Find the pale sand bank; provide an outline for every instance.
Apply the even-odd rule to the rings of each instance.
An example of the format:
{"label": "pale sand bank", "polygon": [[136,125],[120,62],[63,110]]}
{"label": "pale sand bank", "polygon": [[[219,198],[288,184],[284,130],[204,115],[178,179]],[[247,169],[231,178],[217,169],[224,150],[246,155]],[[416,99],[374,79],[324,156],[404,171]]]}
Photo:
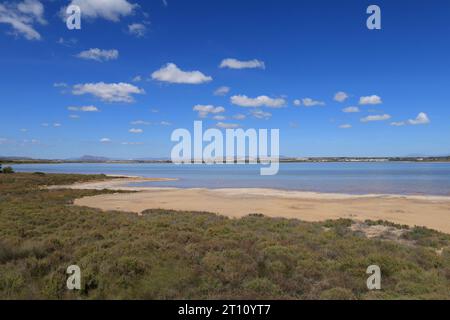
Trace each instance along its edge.
{"label": "pale sand bank", "polygon": [[175,181],[178,179],[168,178],[145,178],[134,176],[125,176],[107,175],[110,177],[114,177],[115,179],[102,180],[98,181],[77,183],[69,185],[50,186],[49,189],[61,189],[65,188],[72,189],[87,189],[100,190],[107,189],[127,191],[135,191],[148,190],[148,187],[129,187],[128,184],[133,183],[153,182],[170,181]]}
{"label": "pale sand bank", "polygon": [[119,210],[139,213],[147,209],[155,208],[194,211],[206,211],[220,214],[231,217],[241,217],[253,213],[261,213],[267,216],[276,217],[296,218],[307,221],[322,221],[328,219],[349,218],[355,220],[386,220],[396,223],[412,226],[424,226],[450,234],[450,197],[440,196],[365,195],[332,194],[266,189],[238,188],[234,189],[190,189],[127,187],[125,183],[144,181],[134,178],[130,180],[122,179],[72,185],[66,187],[71,187],[79,189],[109,189],[133,191],[141,191],[134,193],[128,193],[108,194],[82,198],[75,201],[76,205],[93,207],[105,210]]}

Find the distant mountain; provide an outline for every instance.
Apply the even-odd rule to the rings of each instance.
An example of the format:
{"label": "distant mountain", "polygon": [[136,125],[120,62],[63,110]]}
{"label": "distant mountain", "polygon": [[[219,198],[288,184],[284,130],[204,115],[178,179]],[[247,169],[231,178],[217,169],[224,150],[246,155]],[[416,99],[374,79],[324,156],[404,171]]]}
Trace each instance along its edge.
{"label": "distant mountain", "polygon": [[82,155],[84,156],[77,158],[73,158],[67,159],[65,160],[72,161],[91,162],[103,162],[110,161],[110,159],[106,157],[97,156],[87,155]]}
{"label": "distant mountain", "polygon": [[[398,156],[394,157],[390,156],[380,157],[294,157],[280,156],[280,161],[291,162],[337,162],[360,161],[376,161],[374,160],[385,161],[450,161],[450,155],[434,155],[434,156],[422,154],[411,154],[407,156]],[[46,163],[83,162],[99,163],[106,162],[167,162],[171,159],[162,157],[152,157],[132,158],[126,159],[102,157],[102,156],[84,155],[78,158],[54,159],[43,159],[18,156],[0,156],[0,162],[13,162]],[[247,157],[239,157],[244,159]]]}
{"label": "distant mountain", "polygon": [[12,161],[29,160],[33,160],[32,158],[28,157],[12,156],[0,156],[0,162],[1,160],[8,161]]}

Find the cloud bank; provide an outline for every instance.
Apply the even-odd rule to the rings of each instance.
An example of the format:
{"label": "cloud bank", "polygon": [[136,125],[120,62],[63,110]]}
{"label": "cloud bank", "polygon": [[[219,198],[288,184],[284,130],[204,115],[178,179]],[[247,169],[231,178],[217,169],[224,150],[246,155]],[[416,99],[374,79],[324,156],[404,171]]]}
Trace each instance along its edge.
{"label": "cloud bank", "polygon": [[104,50],[97,48],[91,48],[91,49],[83,51],[76,55],[76,57],[83,59],[90,60],[94,60],[100,62],[101,62],[118,59],[119,55],[119,54],[118,50],[114,49],[108,50]]}
{"label": "cloud bank", "polygon": [[381,97],[380,97],[376,95],[372,95],[370,96],[366,96],[360,97],[359,104],[362,105],[372,105],[381,104],[382,102]]}
{"label": "cloud bank", "polygon": [[223,59],[219,67],[221,68],[240,69],[250,69],[254,68],[265,69],[265,63],[262,61],[255,59],[246,61],[242,61],[232,58]]}
{"label": "cloud bank", "polygon": [[18,36],[22,36],[28,40],[41,40],[41,35],[35,28],[36,23],[42,25],[48,24],[44,18],[44,7],[40,1],[36,0],[25,0],[25,1],[13,3],[8,2],[0,3],[0,24],[8,24],[12,29],[11,34]]}
{"label": "cloud bank", "polygon": [[133,14],[138,7],[138,4],[133,4],[126,0],[72,0],[70,5],[76,5],[80,7],[82,14],[82,16],[91,19],[102,18],[110,21],[117,22],[123,17],[128,16]]}
{"label": "cloud bank", "polygon": [[216,114],[225,112],[225,108],[224,108],[220,106],[216,107],[212,105],[195,105],[192,110],[198,112],[198,116],[201,118],[205,118],[210,114]]}
{"label": "cloud bank", "polygon": [[212,77],[204,75],[201,71],[183,71],[177,67],[174,63],[169,63],[164,66],[151,74],[152,79],[157,80],[162,82],[166,82],[180,84],[199,84],[207,82],[212,81]]}
{"label": "cloud bank", "polygon": [[122,102],[129,103],[134,101],[132,94],[141,94],[145,93],[145,91],[133,85],[126,83],[108,83],[100,82],[98,83],[94,83],[78,84],[73,87],[72,93],[75,95],[81,95],[90,94],[101,99],[102,101],[109,102]]}
{"label": "cloud bank", "polygon": [[263,107],[278,108],[283,107],[286,103],[285,99],[279,98],[271,98],[265,95],[259,96],[255,98],[250,98],[245,95],[234,95],[236,96],[232,96],[230,100],[232,104],[237,105],[243,107]]}

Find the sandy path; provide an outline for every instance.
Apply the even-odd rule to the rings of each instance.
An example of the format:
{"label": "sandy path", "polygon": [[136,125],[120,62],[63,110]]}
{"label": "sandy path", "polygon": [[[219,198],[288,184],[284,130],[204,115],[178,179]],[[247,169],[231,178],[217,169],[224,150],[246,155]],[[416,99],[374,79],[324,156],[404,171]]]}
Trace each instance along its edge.
{"label": "sandy path", "polygon": [[154,208],[194,211],[208,211],[232,217],[241,217],[251,213],[260,213],[272,217],[279,217],[296,218],[307,221],[320,221],[328,219],[349,218],[356,220],[363,220],[367,219],[376,220],[380,219],[402,224],[424,226],[450,234],[450,197],[377,195],[363,195],[325,194],[305,192],[264,189],[209,189],[137,188],[123,187],[126,179],[120,181],[105,181],[100,185],[96,183],[80,184],[72,186],[78,188],[102,188],[142,191],[135,193],[108,194],[82,198],[75,201],[76,205],[93,207],[105,210],[117,210],[130,211],[139,213],[147,209]]}

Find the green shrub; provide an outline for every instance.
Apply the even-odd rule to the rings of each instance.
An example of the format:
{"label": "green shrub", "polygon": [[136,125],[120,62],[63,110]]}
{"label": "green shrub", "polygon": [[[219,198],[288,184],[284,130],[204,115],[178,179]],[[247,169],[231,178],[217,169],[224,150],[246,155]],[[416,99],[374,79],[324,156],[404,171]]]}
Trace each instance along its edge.
{"label": "green shrub", "polygon": [[326,290],[321,293],[320,298],[324,300],[353,300],[356,298],[352,292],[352,291],[346,288],[336,287],[338,288],[334,288]]}
{"label": "green shrub", "polygon": [[253,279],[248,281],[243,284],[243,288],[248,291],[252,293],[254,297],[275,296],[281,294],[281,291],[276,284],[272,283],[269,279],[265,278],[255,278]]}
{"label": "green shrub", "polygon": [[14,171],[12,167],[4,167],[2,171],[4,174],[10,174],[14,173]]}

